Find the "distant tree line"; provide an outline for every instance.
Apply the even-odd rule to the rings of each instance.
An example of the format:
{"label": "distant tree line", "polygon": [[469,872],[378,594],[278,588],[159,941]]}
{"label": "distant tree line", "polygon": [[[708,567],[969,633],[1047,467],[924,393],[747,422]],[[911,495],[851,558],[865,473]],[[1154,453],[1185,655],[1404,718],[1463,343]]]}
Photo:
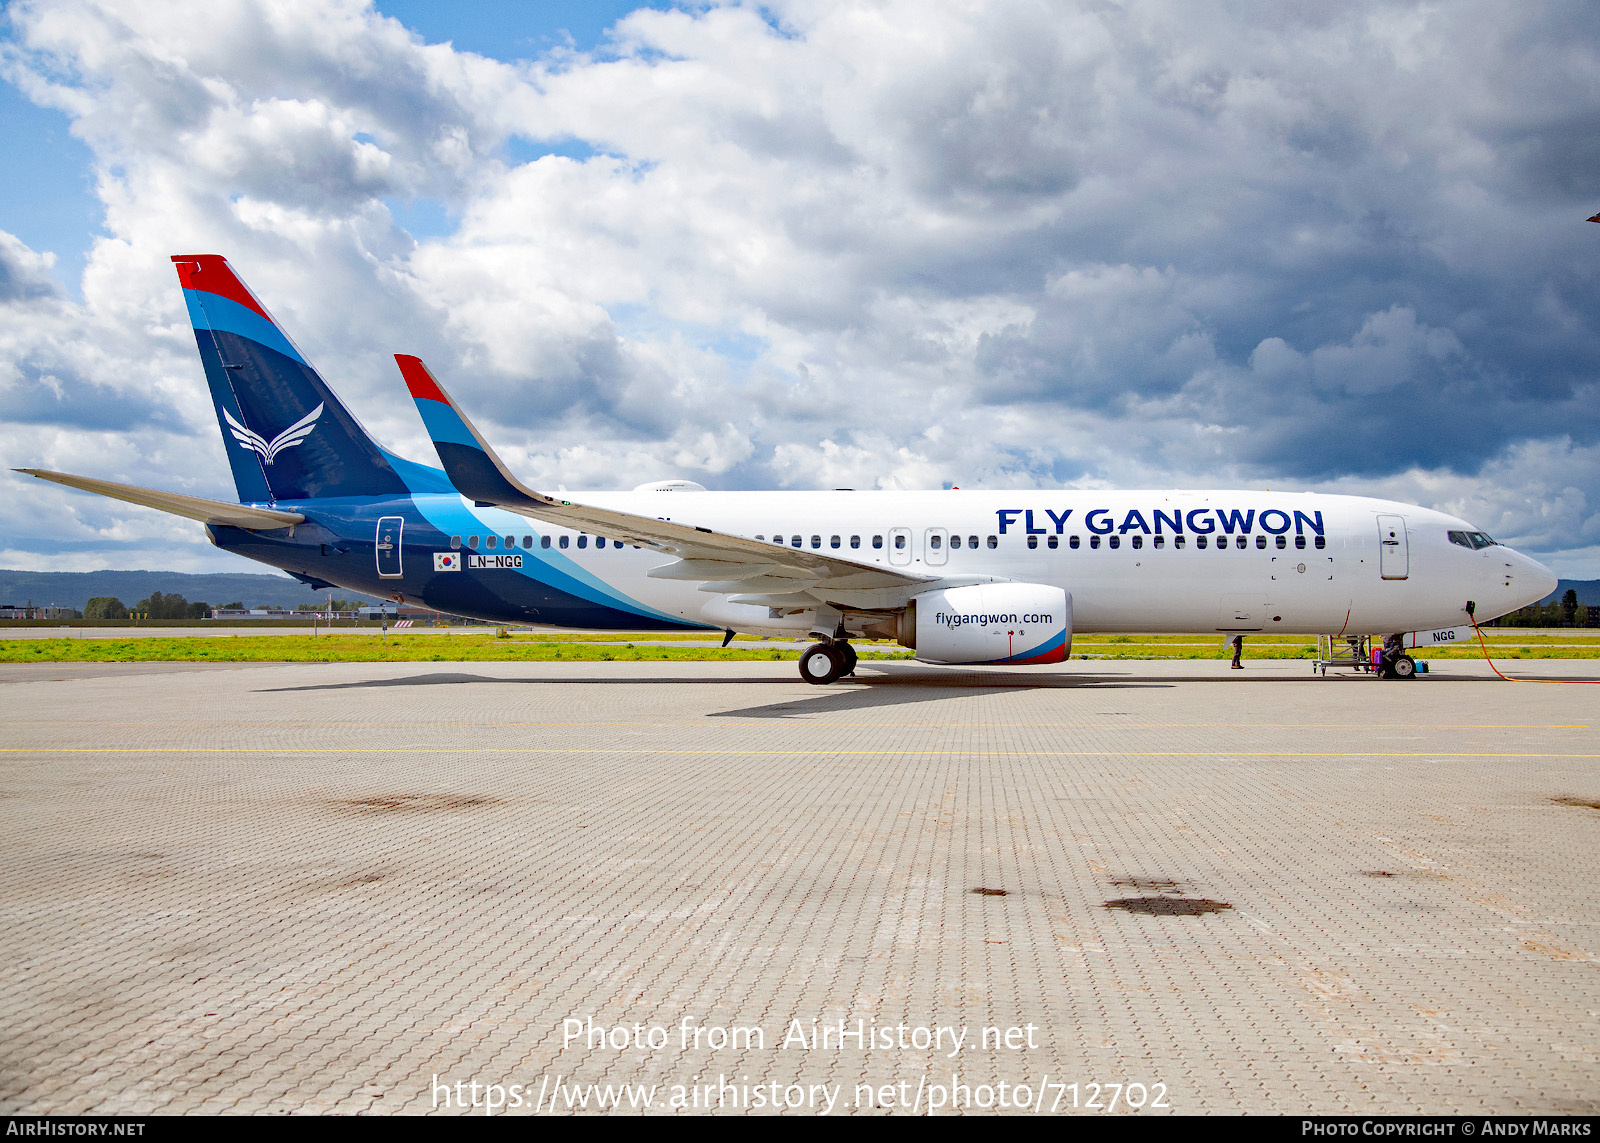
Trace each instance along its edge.
{"label": "distant tree line", "polygon": [[1530,605],[1498,618],[1488,625],[1514,627],[1591,627],[1600,626],[1600,608],[1580,605],[1575,589],[1568,589],[1561,600],[1542,605]]}
{"label": "distant tree line", "polygon": [[[182,594],[155,592],[130,607],[115,597],[95,597],[88,600],[82,614],[85,619],[127,620],[136,617],[151,620],[205,619],[214,608],[212,604],[202,601],[188,602]],[[354,611],[363,606],[360,602],[336,598],[331,606],[333,611]],[[327,604],[300,604],[294,609],[301,612],[322,612]],[[244,610],[244,605],[241,599],[220,605],[221,610]],[[257,605],[270,610],[278,609],[272,604]]]}
{"label": "distant tree line", "polygon": [[202,619],[207,617],[213,606],[203,601],[188,602],[182,594],[154,592],[150,596],[140,601],[131,608],[115,597],[95,597],[88,600],[83,612],[84,619],[102,619],[125,620],[135,616],[152,620]]}

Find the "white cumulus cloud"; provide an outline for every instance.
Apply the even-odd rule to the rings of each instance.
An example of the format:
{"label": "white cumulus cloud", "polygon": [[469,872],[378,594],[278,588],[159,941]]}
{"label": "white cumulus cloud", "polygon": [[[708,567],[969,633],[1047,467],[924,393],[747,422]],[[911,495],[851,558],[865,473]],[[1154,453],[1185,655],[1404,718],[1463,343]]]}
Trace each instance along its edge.
{"label": "white cumulus cloud", "polygon": [[[1448,507],[1577,571],[1595,574],[1600,339],[1592,312],[1600,228],[1583,227],[1600,171],[1600,13],[1574,0],[1521,8],[1489,3],[1240,4],[784,0],[633,12],[599,48],[504,62],[428,43],[358,0],[15,0],[0,67],[30,99],[64,110],[93,154],[106,235],[91,249],[79,304],[50,285],[48,255],[0,234],[0,442],[10,460],[225,496],[226,470],[168,256],[225,253],[371,430],[408,456],[431,456],[388,354],[421,354],[535,484],[622,486],[678,474],[718,487],[1126,484],[1361,488]],[[193,535],[61,492],[32,487],[0,509],[13,549],[123,565],[159,534],[172,567],[211,559]],[[444,224],[413,235],[402,224],[420,206]]]}

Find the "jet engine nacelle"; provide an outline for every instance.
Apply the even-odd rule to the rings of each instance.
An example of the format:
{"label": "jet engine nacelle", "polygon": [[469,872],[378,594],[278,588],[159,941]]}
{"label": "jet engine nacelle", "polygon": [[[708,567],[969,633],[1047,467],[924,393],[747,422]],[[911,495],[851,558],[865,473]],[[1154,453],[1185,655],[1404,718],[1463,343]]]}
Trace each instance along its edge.
{"label": "jet engine nacelle", "polygon": [[934,590],[913,597],[899,623],[898,642],[916,650],[918,660],[967,664],[1060,663],[1070,656],[1072,621],[1072,596],[1060,588],[1039,584],[999,583]]}

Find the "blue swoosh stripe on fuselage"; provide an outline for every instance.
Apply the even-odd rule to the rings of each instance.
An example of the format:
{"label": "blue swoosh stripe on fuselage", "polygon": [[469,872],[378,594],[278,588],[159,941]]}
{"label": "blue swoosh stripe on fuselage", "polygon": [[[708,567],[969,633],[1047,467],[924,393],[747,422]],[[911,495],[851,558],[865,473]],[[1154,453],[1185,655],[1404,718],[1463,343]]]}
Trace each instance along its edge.
{"label": "blue swoosh stripe on fuselage", "polygon": [[259,342],[309,368],[309,364],[276,326],[245,306],[216,294],[187,289],[183,291],[192,324],[195,328],[227,332]]}
{"label": "blue swoosh stripe on fuselage", "polygon": [[[657,610],[627,596],[565,556],[543,549],[519,549],[517,554],[524,556],[524,566],[520,573],[508,570],[507,574],[522,574],[586,601],[615,608],[634,615],[687,627],[713,627],[703,623]],[[446,535],[489,534],[508,535],[508,529],[494,527],[464,506],[460,497],[421,496],[413,498],[416,508],[426,521]],[[518,523],[526,518],[516,516]]]}
{"label": "blue swoosh stripe on fuselage", "polygon": [[[351,565],[346,553],[338,558],[319,553],[319,544],[288,541],[281,530],[278,536],[215,524],[210,531],[219,549],[262,562],[303,579],[314,580],[381,597],[401,588],[410,603],[455,614],[501,623],[517,618],[564,627],[624,630],[705,630],[702,625],[653,619],[569,593],[530,575],[431,572],[428,552],[442,549],[441,538],[408,500],[395,500],[383,505],[386,514],[405,516],[409,527],[428,535],[413,553],[422,560],[408,563],[405,576],[399,580],[379,579],[369,557]],[[320,527],[342,523],[339,533],[348,540],[352,520],[371,521],[371,515],[323,517]],[[370,541],[356,544],[364,556]]]}

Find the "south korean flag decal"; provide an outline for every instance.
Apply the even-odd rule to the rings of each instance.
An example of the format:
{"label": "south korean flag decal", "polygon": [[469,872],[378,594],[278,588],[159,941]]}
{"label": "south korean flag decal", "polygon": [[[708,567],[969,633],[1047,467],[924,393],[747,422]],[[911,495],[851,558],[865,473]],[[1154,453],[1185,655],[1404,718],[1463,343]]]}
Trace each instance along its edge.
{"label": "south korean flag decal", "polygon": [[433,556],[433,564],[435,572],[460,570],[462,565],[460,553],[452,551],[453,552],[436,552]]}

